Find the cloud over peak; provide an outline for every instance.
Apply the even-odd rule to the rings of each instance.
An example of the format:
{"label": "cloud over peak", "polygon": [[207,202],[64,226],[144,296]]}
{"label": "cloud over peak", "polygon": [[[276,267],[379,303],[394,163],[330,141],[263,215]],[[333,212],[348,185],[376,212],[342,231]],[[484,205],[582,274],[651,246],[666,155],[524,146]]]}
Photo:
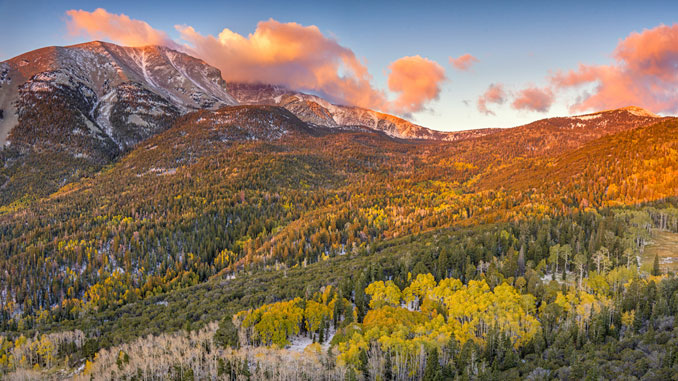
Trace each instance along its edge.
{"label": "cloud over peak", "polygon": [[419,56],[401,58],[391,63],[388,84],[389,90],[394,93],[395,100],[391,101],[385,91],[375,88],[367,68],[356,56],[352,50],[339,44],[337,40],[326,36],[315,26],[304,26],[294,22],[282,23],[272,19],[259,22],[254,32],[244,36],[225,28],[217,36],[201,34],[192,27],[185,25],[175,26],[185,44],[180,44],[170,39],[165,32],[154,29],[144,21],[131,19],[123,14],[112,14],[100,8],[92,12],[73,10],[67,12],[69,33],[99,39],[109,39],[120,44],[134,46],[155,44],[183,49],[220,69],[225,80],[235,82],[257,82],[283,85],[295,90],[320,93],[333,102],[404,114],[423,110],[428,102],[437,98],[440,91],[440,85],[445,78],[444,69],[435,62]]}
{"label": "cloud over peak", "polygon": [[678,111],[678,42],[678,23],[671,26],[661,25],[654,28],[632,33],[619,42],[612,55],[614,62],[608,65],[590,65],[582,64],[575,70],[557,72],[549,79],[557,89],[576,88],[586,85],[594,86],[577,99],[570,107],[572,111],[582,111],[608,109],[634,105],[643,107],[655,112],[667,112],[672,113]]}
{"label": "cloud over peak", "polygon": [[69,18],[67,25],[69,34],[74,36],[81,35],[94,39],[110,39],[127,46],[131,46],[135,47],[149,45],[161,45],[173,47],[177,47],[177,44],[172,41],[165,32],[154,29],[148,23],[138,20],[134,20],[124,14],[112,14],[101,8],[99,8],[92,12],[81,10],[69,10],[65,13]]}
{"label": "cloud over peak", "polygon": [[335,40],[324,36],[316,26],[305,26],[295,23],[281,23],[272,19],[258,23],[256,30],[247,36],[243,36],[228,29],[223,29],[218,36],[202,35],[189,26],[176,26],[183,40],[187,41],[192,50],[201,58],[220,69],[225,80],[236,82],[258,82],[284,85],[293,89],[319,92],[337,102],[347,103],[365,107],[382,108],[385,104],[385,95],[372,87],[368,71],[351,50],[342,46]]}
{"label": "cloud over peak", "polygon": [[434,61],[418,56],[403,57],[393,62],[389,67],[391,72],[388,78],[388,86],[390,91],[400,94],[393,103],[394,109],[401,110],[406,113],[419,111],[423,109],[426,103],[432,100],[438,99],[441,82],[445,80],[445,72],[443,67]]}

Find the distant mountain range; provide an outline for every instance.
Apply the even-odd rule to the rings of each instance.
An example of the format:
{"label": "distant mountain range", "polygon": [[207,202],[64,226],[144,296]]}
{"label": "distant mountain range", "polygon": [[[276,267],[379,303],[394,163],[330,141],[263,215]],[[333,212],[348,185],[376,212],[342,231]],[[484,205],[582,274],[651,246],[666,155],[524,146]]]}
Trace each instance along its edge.
{"label": "distant mountain range", "polygon": [[[483,129],[449,132],[431,130],[395,116],[363,108],[333,104],[319,97],[268,84],[226,83],[221,77],[220,71],[201,60],[165,47],[153,46],[134,48],[96,41],[67,47],[47,47],[23,54],[0,64],[0,143],[49,147],[88,144],[95,152],[87,150],[73,153],[97,158],[118,154],[148,137],[168,128],[179,115],[200,109],[214,110],[224,106],[243,105],[266,105],[283,107],[310,125],[341,129],[367,128],[383,132],[391,137],[407,139],[429,139],[451,141],[490,135],[501,129]],[[566,128],[598,135],[642,123],[657,116],[639,108],[620,109],[610,121],[605,112],[571,118],[551,118],[512,130],[509,135],[531,134],[536,129],[553,128],[561,134]],[[44,112],[37,115],[31,111],[42,107]]]}
{"label": "distant mountain range", "polygon": [[[0,201],[7,202],[27,194],[45,195],[74,180],[94,173],[103,166],[113,162],[143,141],[178,124],[211,125],[219,127],[225,140],[269,139],[278,138],[290,131],[318,134],[346,131],[373,131],[394,139],[431,140],[446,142],[479,141],[496,142],[487,157],[505,154],[531,156],[557,152],[576,147],[602,136],[653,123],[660,117],[642,109],[633,107],[580,116],[544,119],[527,125],[508,129],[483,129],[449,132],[431,130],[395,116],[363,108],[333,104],[320,97],[268,84],[225,83],[219,70],[194,57],[165,47],[153,46],[134,48],[96,41],[67,47],[48,47],[29,52],[0,63],[0,143],[5,164],[0,174],[0,185],[4,191]],[[47,169],[45,162],[60,161],[59,170]],[[250,106],[245,109],[228,109],[235,106]],[[246,114],[248,121],[237,118]]]}

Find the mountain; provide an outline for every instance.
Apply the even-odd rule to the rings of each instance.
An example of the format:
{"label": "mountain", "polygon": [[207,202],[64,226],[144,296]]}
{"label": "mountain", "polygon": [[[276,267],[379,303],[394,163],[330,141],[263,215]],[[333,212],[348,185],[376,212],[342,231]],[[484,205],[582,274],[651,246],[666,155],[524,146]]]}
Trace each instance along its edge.
{"label": "mountain", "polygon": [[176,117],[196,109],[217,109],[223,106],[240,104],[255,105],[272,105],[284,107],[305,122],[331,128],[371,128],[396,138],[415,139],[456,140],[486,135],[496,131],[492,129],[452,132],[434,131],[394,116],[358,107],[335,105],[317,96],[291,91],[278,86],[224,82],[218,69],[186,54],[162,46],[150,46],[134,48],[96,41],[83,44],[64,47],[48,47],[29,52],[0,63],[0,145],[13,145],[20,148],[49,149],[59,148],[77,157],[84,157],[99,162],[106,162],[143,140],[169,127]]}
{"label": "mountain", "polygon": [[[209,108],[215,109],[225,105],[233,105],[237,103],[225,89],[225,84],[218,70],[193,57],[164,47],[154,46],[131,48],[103,42],[92,42],[68,47],[50,47],[36,50],[0,63],[0,106],[4,116],[0,124],[0,143],[39,145],[54,144],[68,146],[67,140],[89,143],[94,150],[84,154],[95,156],[115,154],[168,127],[176,116],[191,110]],[[55,129],[60,130],[54,137],[47,134]],[[36,115],[35,110],[41,110],[40,115]]]}
{"label": "mountain", "polygon": [[[570,149],[563,149],[550,155],[536,156],[531,158],[505,162],[501,167],[492,168],[477,178],[474,186],[477,190],[503,188],[510,191],[525,192],[540,190],[540,198],[559,199],[569,207],[595,207],[603,205],[622,205],[668,198],[676,195],[678,187],[678,119],[671,117],[661,118],[639,108],[633,107],[593,114],[598,119],[610,114],[632,125],[639,123],[636,127],[609,134]],[[641,118],[652,118],[652,123]]]}
{"label": "mountain", "polygon": [[[334,105],[319,97],[274,86],[225,83],[219,70],[194,57],[165,47],[151,46],[134,48],[96,41],[67,47],[48,47],[29,52],[0,63],[0,147],[0,160],[3,164],[0,169],[0,205],[23,197],[44,196],[64,185],[85,176],[93,175],[103,166],[114,162],[140,142],[170,128],[179,117],[196,110],[217,110],[226,106],[247,105],[283,107],[317,131],[328,128],[337,131],[371,129],[395,138],[441,140],[460,140],[486,135],[496,131],[492,129],[455,132],[437,132],[397,117],[362,108]],[[61,163],[56,169],[51,163]],[[255,134],[253,138],[264,136]]]}
{"label": "mountain", "polygon": [[678,118],[660,116],[634,106],[582,115],[544,119],[512,128],[449,132],[434,131],[397,117],[362,108],[336,105],[319,97],[271,85],[224,82],[218,70],[193,57],[162,47],[129,48],[95,42],[73,46],[44,48],[0,63],[0,130],[4,135],[0,158],[0,370],[2,379],[403,379],[581,379],[603,375],[611,379],[671,379],[678,371],[678,277],[674,276],[678,254]]}
{"label": "mountain", "polygon": [[513,154],[524,156],[536,156],[561,152],[578,147],[586,143],[607,135],[629,130],[659,122],[663,118],[639,107],[629,107],[576,116],[547,118],[513,128],[504,129],[480,140],[487,141],[501,141],[500,149],[504,152],[513,151]]}
{"label": "mountain", "polygon": [[122,159],[139,175],[174,172],[180,167],[194,164],[201,158],[212,155],[216,155],[234,145],[250,142],[270,142],[281,139],[304,141],[307,137],[320,136],[330,132],[325,129],[313,128],[282,107],[270,106],[246,106],[224,107],[215,111],[201,110],[187,114],[176,121],[173,127],[146,140]]}
{"label": "mountain", "polygon": [[395,116],[359,107],[333,104],[317,96],[289,90],[284,87],[264,84],[238,83],[227,83],[227,89],[241,104],[276,105],[288,109],[302,120],[312,124],[333,128],[339,128],[364,127],[383,132],[392,137],[406,139],[419,139],[452,141],[488,135],[498,131],[498,129],[480,129],[463,131],[443,132],[429,129]]}
{"label": "mountain", "polygon": [[20,151],[59,152],[100,165],[107,163],[139,142],[170,127],[178,116],[197,109],[216,109],[231,105],[268,105],[284,107],[301,120],[312,125],[337,129],[370,128],[396,138],[428,140],[457,141],[474,138],[499,139],[510,144],[505,148],[515,149],[514,144],[522,144],[526,154],[565,148],[610,133],[649,123],[658,117],[641,109],[619,110],[567,118],[551,118],[513,129],[486,129],[452,132],[434,131],[394,116],[358,107],[335,105],[317,96],[289,90],[283,87],[263,84],[225,83],[218,70],[200,60],[165,47],[153,46],[130,48],[102,42],[92,42],[68,47],[49,47],[30,52],[0,63],[0,144],[11,146]]}
{"label": "mountain", "polygon": [[[68,183],[83,176],[91,175],[104,165],[109,164],[141,141],[169,128],[180,115],[198,109],[215,109],[237,103],[227,92],[219,71],[200,60],[164,47],[153,46],[138,48],[122,47],[111,43],[93,42],[67,47],[48,47],[30,52],[0,63],[0,143],[5,149],[0,151],[0,159],[4,165],[0,171],[0,203],[10,202],[20,197],[31,195],[43,196]],[[61,163],[55,169],[54,163]]]}

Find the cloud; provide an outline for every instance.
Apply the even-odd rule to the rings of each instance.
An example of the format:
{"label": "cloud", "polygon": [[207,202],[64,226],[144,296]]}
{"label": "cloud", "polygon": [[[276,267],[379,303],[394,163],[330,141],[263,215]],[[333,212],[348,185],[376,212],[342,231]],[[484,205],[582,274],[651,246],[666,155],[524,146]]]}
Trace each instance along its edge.
{"label": "cloud", "polygon": [[92,12],[88,12],[83,10],[67,10],[66,15],[70,18],[67,22],[68,31],[70,35],[74,36],[83,35],[93,39],[110,39],[127,46],[162,45],[174,47],[179,46],[171,40],[165,32],[159,31],[151,27],[148,23],[138,20],[134,20],[124,14],[114,14],[108,13],[105,9],[99,8]]}
{"label": "cloud", "polygon": [[633,105],[644,107],[656,112],[675,113],[678,109],[678,46],[678,23],[671,26],[661,25],[654,28],[632,33],[619,42],[612,55],[614,63],[607,65],[590,65],[580,64],[577,69],[564,72],[558,72],[551,76],[551,82],[557,89],[572,88],[593,84],[593,89],[581,95],[571,107],[572,111],[598,110],[615,108]]}
{"label": "cloud", "polygon": [[517,95],[512,103],[512,107],[519,110],[525,110],[543,112],[548,111],[554,100],[554,96],[553,91],[549,88],[539,88],[531,86],[519,91]]}
{"label": "cloud", "polygon": [[282,23],[272,19],[259,22],[255,31],[246,37],[225,28],[218,36],[202,35],[189,26],[176,26],[183,40],[187,41],[193,51],[204,60],[220,69],[225,80],[237,82],[262,82],[288,86],[293,89],[318,92],[334,101],[372,108],[384,108],[386,104],[386,97],[384,93],[371,87],[371,78],[366,68],[350,49],[342,46],[335,40],[324,36],[316,26],[305,26],[295,23]]}
{"label": "cloud", "polygon": [[438,98],[440,91],[440,85],[445,79],[445,71],[443,67],[434,61],[418,56],[403,57],[393,62],[389,67],[391,71],[388,78],[388,86],[390,91],[400,94],[392,103],[392,108],[405,113],[421,111],[427,102]]}
{"label": "cloud", "polygon": [[503,104],[506,99],[506,94],[504,88],[502,84],[491,84],[485,92],[485,93],[478,98],[477,103],[477,109],[482,113],[486,115],[495,115],[495,113],[488,109],[488,104]]}
{"label": "cloud", "polygon": [[396,97],[393,101],[389,100],[389,94],[373,86],[371,77],[364,63],[359,60],[352,50],[339,44],[336,40],[323,34],[317,26],[304,26],[294,22],[282,23],[272,19],[259,22],[254,32],[244,36],[225,28],[217,36],[203,35],[190,26],[182,25],[174,26],[185,43],[180,44],[170,39],[165,32],[154,29],[144,21],[134,20],[123,14],[112,14],[103,9],[98,9],[93,12],[74,10],[67,11],[69,32],[73,35],[84,35],[97,39],[107,39],[127,46],[162,45],[185,51],[220,69],[226,81],[276,84],[286,86],[294,90],[316,93],[333,102],[364,107],[401,114],[419,111],[425,108],[425,103],[438,97],[441,83],[444,79],[444,69],[435,62],[418,56],[402,58],[391,63],[388,85]]}
{"label": "cloud", "polygon": [[471,68],[475,63],[480,62],[477,58],[467,53],[457,58],[449,57],[449,61],[452,66],[461,71],[465,71]]}

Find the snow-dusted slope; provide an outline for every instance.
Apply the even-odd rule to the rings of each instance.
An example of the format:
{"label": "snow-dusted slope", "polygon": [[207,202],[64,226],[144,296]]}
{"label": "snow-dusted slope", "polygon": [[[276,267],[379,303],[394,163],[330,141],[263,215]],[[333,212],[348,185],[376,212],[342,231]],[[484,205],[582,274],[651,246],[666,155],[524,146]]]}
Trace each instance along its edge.
{"label": "snow-dusted slope", "polygon": [[226,86],[230,92],[240,104],[262,104],[282,106],[289,110],[303,121],[314,124],[331,128],[338,127],[364,127],[383,132],[392,137],[407,139],[428,139],[452,141],[466,138],[483,136],[495,132],[497,129],[487,129],[467,131],[449,132],[436,131],[418,125],[392,115],[358,107],[335,105],[317,96],[291,91],[283,87],[260,84],[230,83]]}
{"label": "snow-dusted slope", "polygon": [[44,102],[56,96],[69,98],[66,103],[73,107],[73,111],[89,131],[70,131],[77,134],[89,134],[91,138],[110,141],[121,151],[149,136],[169,127],[171,120],[178,115],[197,109],[216,109],[226,105],[238,104],[227,91],[219,70],[191,56],[163,47],[153,46],[136,48],[124,47],[104,42],[92,42],[66,47],[50,47],[36,50],[0,63],[0,108],[2,115],[0,122],[0,144],[17,141],[31,131],[11,132],[16,129],[31,129],[21,111],[30,108],[34,102]]}
{"label": "snow-dusted slope", "polygon": [[549,118],[536,121],[525,125],[505,129],[480,139],[497,142],[498,152],[505,152],[511,155],[535,156],[553,154],[580,147],[587,143],[604,136],[653,124],[663,118],[639,107],[631,106],[622,108],[575,116]]}

